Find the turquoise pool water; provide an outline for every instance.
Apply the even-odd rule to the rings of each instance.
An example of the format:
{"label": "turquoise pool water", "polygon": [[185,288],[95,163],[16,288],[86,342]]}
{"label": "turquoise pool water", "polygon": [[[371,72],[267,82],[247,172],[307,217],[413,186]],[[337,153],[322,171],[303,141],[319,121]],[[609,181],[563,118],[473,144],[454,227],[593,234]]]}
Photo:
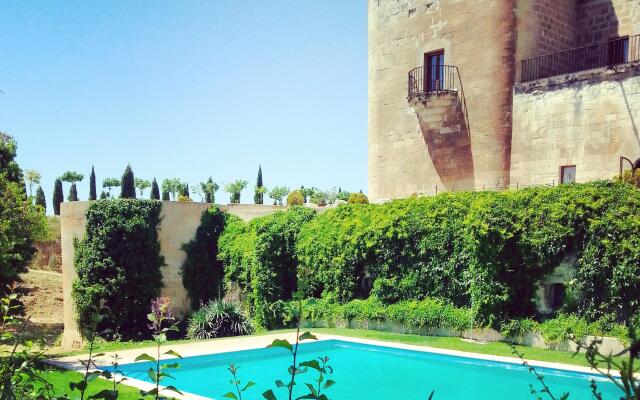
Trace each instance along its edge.
{"label": "turquoise pool water", "polygon": [[[376,400],[381,399],[423,400],[435,389],[435,400],[456,400],[466,398],[500,400],[522,400],[535,398],[530,394],[530,385],[539,386],[533,375],[520,365],[474,359],[333,340],[300,344],[300,361],[327,355],[334,370],[332,378],[336,383],[327,393],[333,400]],[[241,351],[191,357],[179,361],[180,369],[170,372],[177,379],[165,382],[187,392],[220,400],[224,394],[232,389],[227,367],[231,362],[240,367],[239,374],[242,381],[253,380],[257,385],[250,389],[246,398],[262,398],[261,393],[271,388],[278,394],[274,381],[280,379],[286,382],[287,368],[291,362],[289,351],[279,348]],[[614,385],[594,375],[576,373],[553,369],[539,368],[547,383],[558,396],[567,391],[571,392],[570,399],[591,399],[589,380],[595,377],[605,399],[616,399],[620,397]],[[121,365],[122,371],[129,377],[146,380],[150,362]],[[302,392],[304,382],[310,381],[316,374],[309,372],[297,378],[298,388]]]}

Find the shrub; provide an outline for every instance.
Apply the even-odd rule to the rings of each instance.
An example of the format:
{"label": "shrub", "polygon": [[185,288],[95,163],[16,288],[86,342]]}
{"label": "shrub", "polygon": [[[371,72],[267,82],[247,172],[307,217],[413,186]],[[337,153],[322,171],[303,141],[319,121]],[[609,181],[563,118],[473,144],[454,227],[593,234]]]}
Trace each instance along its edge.
{"label": "shrub", "polygon": [[190,299],[192,310],[213,299],[224,297],[224,265],[218,258],[218,239],[224,230],[227,220],[236,218],[222,211],[217,206],[213,206],[202,214],[199,226],[196,231],[195,238],[182,246],[182,250],[188,255],[182,266],[182,281]]}
{"label": "shrub", "polygon": [[385,305],[374,297],[364,300],[357,299],[340,305],[329,300],[303,301],[302,318],[311,321],[323,320],[329,322],[334,322],[339,319],[346,322],[355,321],[362,323],[369,321],[387,321],[411,328],[448,328],[454,331],[461,331],[471,328],[473,321],[473,314],[471,308],[461,308],[455,307],[443,299],[427,298],[419,301],[415,300],[405,301],[390,305]]}
{"label": "shrub", "polygon": [[254,329],[251,323],[235,304],[224,300],[214,300],[208,302],[190,316],[187,323],[187,336],[192,339],[200,340],[223,337],[247,335],[253,333]]}
{"label": "shrub", "polygon": [[46,235],[46,218],[41,209],[26,198],[23,184],[12,182],[7,178],[7,174],[4,170],[0,170],[0,226],[0,292],[3,296],[7,287],[18,279],[19,274],[27,271],[27,267],[36,250],[33,243],[39,239],[43,239]]}
{"label": "shrub", "polygon": [[157,227],[160,220],[161,202],[147,200],[135,201],[125,199],[94,201],[89,207],[86,217],[86,231],[85,238],[75,243],[75,257],[74,262],[78,277],[73,283],[72,292],[80,327],[88,327],[92,310],[103,299],[111,310],[110,316],[102,322],[98,331],[111,330],[109,336],[120,337],[124,339],[138,339],[148,336],[147,323],[147,307],[159,294],[162,276],[159,268],[164,264],[157,235]]}
{"label": "shrub", "polygon": [[297,190],[290,192],[287,197],[287,205],[290,206],[300,206],[304,205],[304,197],[301,191]]}
{"label": "shrub", "polygon": [[290,300],[297,289],[297,270],[298,262],[294,248],[301,226],[314,217],[315,211],[302,207],[294,207],[285,211],[278,211],[268,216],[254,219],[248,223],[237,220],[230,223],[219,240],[220,259],[225,263],[225,278],[227,286],[236,285],[240,288],[247,306],[257,325],[272,329],[281,325],[281,320],[272,318],[276,313],[270,309],[279,300]]}
{"label": "shrub", "polygon": [[351,204],[368,204],[369,202],[367,196],[360,192],[361,193],[353,193],[349,195],[348,199],[348,203]]}
{"label": "shrub", "polygon": [[311,203],[315,204],[322,207],[322,206],[326,206],[327,202],[327,194],[321,191],[317,191],[312,194],[311,199]]}

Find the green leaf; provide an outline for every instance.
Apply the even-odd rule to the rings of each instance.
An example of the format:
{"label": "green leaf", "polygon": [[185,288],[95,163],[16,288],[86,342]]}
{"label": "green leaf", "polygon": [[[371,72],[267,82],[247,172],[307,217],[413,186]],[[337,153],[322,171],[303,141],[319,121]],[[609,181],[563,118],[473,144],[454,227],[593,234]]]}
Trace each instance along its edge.
{"label": "green leaf", "polygon": [[265,399],[270,400],[277,400],[277,399],[272,390],[267,390],[269,391],[265,391],[262,395]]}
{"label": "green leaf", "polygon": [[165,387],[165,390],[171,391],[179,394],[182,395],[183,393],[173,386],[170,385]]}
{"label": "green leaf", "polygon": [[118,398],[118,391],[117,391],[105,389],[89,397],[90,400],[96,399],[115,400]]}
{"label": "green leaf", "polygon": [[164,353],[166,355],[170,355],[179,358],[183,358],[180,354],[172,350],[169,350]]}
{"label": "green leaf", "polygon": [[302,367],[307,367],[312,368],[316,370],[320,371],[322,368],[317,360],[309,360],[311,361],[307,361],[300,363],[301,368]]}
{"label": "green leaf", "polygon": [[281,388],[286,386],[283,382],[282,380],[276,380],[275,383],[278,388]]}
{"label": "green leaf", "polygon": [[150,369],[147,372],[147,374],[151,381],[154,382],[156,381],[157,377],[156,371],[152,368],[148,368]]}
{"label": "green leaf", "polygon": [[231,392],[229,392],[225,394],[224,393],[223,397],[235,400],[238,400],[237,396],[233,393]]}
{"label": "green leaf", "polygon": [[328,379],[324,385],[324,387],[325,389],[330,387],[334,385],[335,383],[335,381],[330,379],[329,380]]}
{"label": "green leaf", "polygon": [[136,362],[141,361],[145,361],[156,362],[156,359],[149,355],[145,353],[136,357],[134,361]]}
{"label": "green leaf", "polygon": [[276,347],[284,348],[288,350],[293,353],[293,347],[289,342],[288,340],[284,339],[275,339],[272,343],[272,344],[267,346],[267,348],[278,348]]}
{"label": "green leaf", "polygon": [[253,386],[255,386],[255,383],[252,381],[250,381],[244,386],[245,387],[240,390],[243,392],[247,390],[247,389]]}
{"label": "green leaf", "polygon": [[299,338],[300,341],[309,340],[317,340],[317,337],[310,332],[306,331],[308,332],[304,332]]}
{"label": "green leaf", "polygon": [[89,372],[86,377],[86,381],[89,383],[91,382],[101,375],[101,372],[99,371],[92,371],[94,372]]}

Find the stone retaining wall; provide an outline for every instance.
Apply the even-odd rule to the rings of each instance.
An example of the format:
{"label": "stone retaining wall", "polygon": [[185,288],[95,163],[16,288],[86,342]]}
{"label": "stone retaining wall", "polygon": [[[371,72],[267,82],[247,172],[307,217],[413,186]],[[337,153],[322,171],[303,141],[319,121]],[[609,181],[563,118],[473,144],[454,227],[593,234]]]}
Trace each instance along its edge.
{"label": "stone retaining wall", "polygon": [[[186,258],[186,253],[180,248],[195,236],[195,232],[199,225],[202,213],[212,205],[205,203],[162,201],[161,220],[158,230],[158,238],[161,248],[161,254],[165,260],[165,264],[161,269],[163,277],[161,295],[171,298],[174,309],[177,315],[184,316],[189,310],[190,303],[185,289],[182,284],[181,267]],[[71,294],[73,281],[77,278],[74,263],[74,239],[80,239],[85,235],[86,215],[90,202],[85,200],[76,202],[62,202],[61,207],[61,247],[63,282],[64,318],[64,330],[62,344],[64,348],[77,348],[82,344],[75,319],[75,314]],[[221,205],[219,208],[239,217],[244,220],[250,220],[256,217],[268,215],[279,209],[285,209],[281,206],[246,204]]]}
{"label": "stone retaining wall", "polygon": [[[574,352],[578,349],[575,343],[568,341],[560,343],[546,343],[542,335],[537,332],[527,333],[521,337],[507,338],[494,329],[478,329],[459,331],[447,328],[420,327],[406,326],[390,321],[377,321],[365,320],[361,321],[337,319],[333,321],[319,320],[304,320],[302,326],[309,328],[338,328],[361,329],[407,334],[413,334],[427,336],[456,337],[486,342],[496,342],[501,341],[524,345],[532,347]],[[599,347],[601,354],[618,353],[624,351],[626,347],[618,338],[587,336],[581,339],[586,345],[597,339],[602,341]]]}

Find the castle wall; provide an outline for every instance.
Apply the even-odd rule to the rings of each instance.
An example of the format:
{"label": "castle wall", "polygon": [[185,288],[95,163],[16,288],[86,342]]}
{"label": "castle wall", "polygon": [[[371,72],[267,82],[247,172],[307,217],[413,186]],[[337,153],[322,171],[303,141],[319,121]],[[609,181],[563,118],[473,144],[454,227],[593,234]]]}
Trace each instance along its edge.
{"label": "castle wall", "polygon": [[[369,196],[374,201],[408,196],[414,193],[433,194],[437,188],[468,188],[508,184],[510,151],[512,88],[514,75],[515,20],[513,14],[514,1],[446,0],[369,0]],[[429,132],[422,132],[416,112],[407,100],[407,75],[410,70],[423,64],[424,53],[441,49],[445,50],[445,64],[458,66],[467,103],[473,169],[470,181],[466,175],[462,180],[444,183],[439,174],[426,142],[430,138],[438,142],[447,141],[448,137],[432,137]],[[458,161],[454,158],[444,170],[450,170]],[[468,154],[462,154],[463,164],[467,166]]]}
{"label": "castle wall", "polygon": [[515,86],[513,105],[513,132],[511,181],[513,185],[550,184],[559,182],[561,166],[576,165],[576,182],[611,178],[619,172],[619,156],[625,156],[634,160],[640,156],[640,65],[620,66],[614,70],[603,69],[584,72],[562,77],[549,78]]}
{"label": "castle wall", "polygon": [[580,32],[578,36],[578,46],[583,46],[611,39],[620,36],[632,35],[640,33],[640,7],[637,0],[580,0],[578,4],[577,23]]}
{"label": "castle wall", "polygon": [[[161,221],[158,228],[158,239],[160,243],[161,253],[165,260],[165,265],[161,267],[163,287],[161,289],[161,295],[171,298],[173,308],[178,316],[183,316],[189,311],[190,303],[180,275],[182,265],[186,258],[186,253],[181,249],[183,244],[188,242],[194,238],[196,230],[199,226],[202,213],[209,208],[211,204],[192,202],[181,202],[163,201],[160,217]],[[81,340],[75,319],[75,315],[72,297],[72,285],[77,276],[74,265],[74,239],[80,239],[84,237],[86,225],[86,213],[91,202],[86,201],[62,202],[61,207],[61,242],[63,285],[64,319],[63,348],[73,348],[79,346]],[[256,205],[235,204],[219,206],[221,209],[246,220],[261,216],[268,215],[283,207],[268,205]]]}

